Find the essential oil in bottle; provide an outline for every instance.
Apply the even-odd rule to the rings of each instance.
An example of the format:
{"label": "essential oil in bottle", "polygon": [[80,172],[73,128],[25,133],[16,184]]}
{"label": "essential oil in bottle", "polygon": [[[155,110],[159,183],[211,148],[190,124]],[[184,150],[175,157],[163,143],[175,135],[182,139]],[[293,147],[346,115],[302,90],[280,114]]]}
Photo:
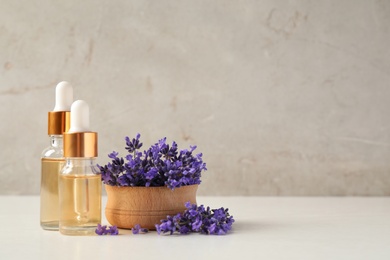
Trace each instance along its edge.
{"label": "essential oil in bottle", "polygon": [[101,196],[102,188],[100,171],[96,164],[97,150],[97,133],[89,131],[89,109],[88,105],[85,101],[79,100],[73,103],[71,109],[71,125],[69,131],[64,134],[64,155],[66,162],[64,167],[61,172],[59,179],[59,190],[60,212],[59,231],[65,235],[94,235],[97,224],[101,224]]}
{"label": "essential oil in bottle", "polygon": [[73,88],[68,82],[60,82],[56,87],[56,103],[53,111],[48,113],[48,133],[50,140],[50,145],[42,152],[41,161],[41,178],[40,201],[40,224],[43,229],[48,230],[59,230],[59,208],[58,185],[58,177],[61,170],[65,163],[65,160],[63,156],[63,133],[69,129],[70,121],[70,107],[73,101]]}

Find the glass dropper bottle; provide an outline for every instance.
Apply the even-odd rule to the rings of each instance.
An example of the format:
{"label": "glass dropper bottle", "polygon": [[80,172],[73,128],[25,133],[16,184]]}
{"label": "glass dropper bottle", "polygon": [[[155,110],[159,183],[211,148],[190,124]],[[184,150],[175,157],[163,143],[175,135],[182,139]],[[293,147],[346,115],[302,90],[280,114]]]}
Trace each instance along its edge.
{"label": "glass dropper bottle", "polygon": [[41,157],[41,178],[40,201],[40,224],[43,229],[48,230],[59,230],[59,211],[58,188],[58,176],[65,162],[63,155],[63,133],[69,129],[70,123],[70,108],[73,101],[73,87],[67,82],[63,81],[56,85],[56,100],[54,109],[48,113],[48,133],[50,140],[50,144],[47,148],[43,150]]}
{"label": "glass dropper bottle", "polygon": [[89,126],[89,106],[84,100],[78,100],[73,103],[71,107],[71,125],[69,131],[64,134],[64,155],[66,162],[64,167],[61,172],[59,179],[59,190],[60,212],[59,231],[65,235],[94,235],[97,224],[101,224],[101,178],[100,171],[96,164],[98,138],[96,132],[91,132]]}

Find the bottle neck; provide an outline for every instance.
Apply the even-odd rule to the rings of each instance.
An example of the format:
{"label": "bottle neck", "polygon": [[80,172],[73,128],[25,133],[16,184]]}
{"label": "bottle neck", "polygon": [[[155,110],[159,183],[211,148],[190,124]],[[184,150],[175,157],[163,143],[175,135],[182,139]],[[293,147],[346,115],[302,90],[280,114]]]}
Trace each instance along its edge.
{"label": "bottle neck", "polygon": [[96,157],[65,157],[65,160],[71,162],[78,163],[82,163],[89,162],[94,163],[96,161]]}
{"label": "bottle neck", "polygon": [[100,173],[99,169],[96,164],[96,158],[94,157],[68,157],[64,159],[66,160],[64,169],[63,169],[61,174],[66,175],[96,175]]}
{"label": "bottle neck", "polygon": [[96,157],[67,157],[66,159],[65,157],[66,163],[71,163],[73,165],[77,166],[81,166],[96,165],[95,160],[96,162]]}
{"label": "bottle neck", "polygon": [[50,138],[50,145],[51,147],[60,148],[62,149],[63,145],[63,136],[61,135],[51,135],[49,136]]}

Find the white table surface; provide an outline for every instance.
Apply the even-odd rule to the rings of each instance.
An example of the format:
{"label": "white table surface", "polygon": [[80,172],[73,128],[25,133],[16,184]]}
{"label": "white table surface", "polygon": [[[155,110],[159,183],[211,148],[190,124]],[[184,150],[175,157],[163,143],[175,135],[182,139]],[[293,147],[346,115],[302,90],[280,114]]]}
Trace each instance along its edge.
{"label": "white table surface", "polygon": [[[141,259],[288,259],[390,259],[390,198],[327,198],[255,197],[198,197],[198,204],[204,204],[216,208],[222,206],[227,207],[236,220],[231,233],[224,236],[209,236],[197,234],[169,236],[160,236],[153,232],[143,235],[132,235],[129,230],[120,230],[120,236],[97,236],[79,237],[65,236],[55,231],[43,231],[39,224],[39,196],[0,196],[0,259]],[[108,224],[104,217],[103,224]],[[103,209],[106,204],[103,198]]]}

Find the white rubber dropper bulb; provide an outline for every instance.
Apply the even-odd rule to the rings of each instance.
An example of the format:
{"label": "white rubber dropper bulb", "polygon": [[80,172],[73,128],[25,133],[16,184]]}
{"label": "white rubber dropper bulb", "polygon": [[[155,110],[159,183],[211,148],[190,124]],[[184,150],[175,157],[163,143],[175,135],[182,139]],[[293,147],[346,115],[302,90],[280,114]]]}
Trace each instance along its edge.
{"label": "white rubber dropper bulb", "polygon": [[56,96],[55,94],[56,99],[55,106],[53,110],[54,111],[70,111],[71,106],[73,101],[73,89],[71,85],[67,82],[65,81],[61,81],[63,82],[58,83],[56,87]]}
{"label": "white rubber dropper bulb", "polygon": [[70,133],[81,132],[88,132],[90,131],[89,112],[89,107],[87,103],[83,100],[76,100],[71,106],[71,119],[70,128],[68,132]]}

